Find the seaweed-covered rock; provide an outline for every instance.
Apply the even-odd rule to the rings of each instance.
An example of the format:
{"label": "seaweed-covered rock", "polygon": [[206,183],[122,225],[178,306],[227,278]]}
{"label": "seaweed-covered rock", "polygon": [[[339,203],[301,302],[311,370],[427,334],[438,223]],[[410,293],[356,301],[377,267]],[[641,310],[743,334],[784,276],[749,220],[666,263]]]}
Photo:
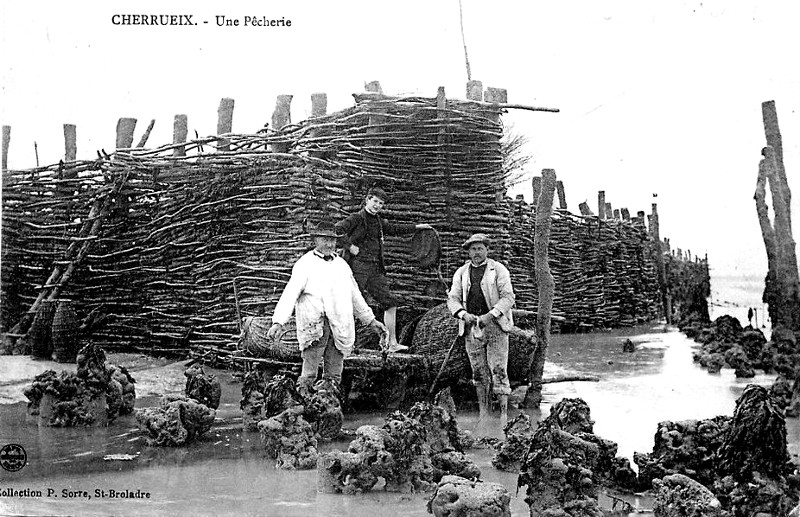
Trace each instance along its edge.
{"label": "seaweed-covered rock", "polygon": [[565,398],[560,401],[551,407],[550,414],[547,418],[555,425],[565,432],[574,434],[580,432],[593,433],[593,422],[590,417],[590,409],[587,403],[583,400],[579,398]]}
{"label": "seaweed-covered rock", "polygon": [[438,484],[435,492],[427,505],[427,511],[437,517],[511,517],[510,504],[511,497],[507,489],[501,484],[470,480],[456,476],[445,476]]}
{"label": "seaweed-covered rock", "polygon": [[156,446],[179,446],[194,440],[212,428],[215,417],[215,410],[182,396],[164,396],[158,407],[143,408],[135,410],[135,415],[140,429],[148,434],[148,444]]}
{"label": "seaweed-covered rock", "polygon": [[655,435],[653,451],[648,454],[634,453],[634,461],[639,468],[639,489],[648,490],[652,485],[652,480],[675,474],[684,474],[707,486],[711,485],[715,478],[715,461],[716,453],[731,425],[731,416],[718,416],[707,420],[689,420],[676,422],[666,421],[659,423]]}
{"label": "seaweed-covered rock", "polygon": [[425,439],[432,454],[449,451],[463,451],[459,437],[459,428],[455,417],[443,407],[423,402],[417,402],[408,410],[408,416],[417,420],[425,427]]}
{"label": "seaweed-covered rock", "polygon": [[323,379],[314,384],[313,393],[305,404],[304,418],[312,424],[312,428],[319,439],[327,441],[335,439],[340,433],[343,421],[343,415],[340,400],[341,394],[338,386],[329,380]]}
{"label": "seaweed-covered rock", "polygon": [[726,434],[718,452],[719,462],[718,467],[721,474],[730,475],[739,480],[748,480],[753,471],[778,476],[785,472],[789,456],[787,451],[786,432],[784,417],[780,408],[764,387],[752,384],[746,387],[741,397],[737,400],[730,431]]}
{"label": "seaweed-covered rock", "polygon": [[266,382],[263,392],[264,396],[264,416],[267,418],[277,415],[290,408],[297,406],[303,406],[305,402],[302,396],[298,392],[296,388],[295,382],[291,377],[281,374],[274,376]]}
{"label": "seaweed-covered rock", "polygon": [[302,406],[294,406],[277,415],[261,421],[258,425],[263,445],[268,457],[276,459],[276,467],[289,470],[302,469],[312,469],[316,467],[318,457],[317,444],[312,427],[302,416],[303,410]]}
{"label": "seaweed-covered rock", "polygon": [[656,493],[653,510],[655,517],[723,517],[727,514],[723,510],[720,502],[711,491],[693,479],[680,474],[675,474],[664,477],[662,481],[658,479],[653,481]]}
{"label": "seaweed-covered rock", "polygon": [[111,377],[110,373],[105,365],[106,357],[105,351],[98,345],[90,344],[85,346],[78,352],[76,360],[77,364],[77,377],[84,381],[87,386],[91,386],[99,391],[104,390]]}
{"label": "seaweed-covered rock", "polygon": [[735,517],[744,516],[780,516],[787,515],[792,507],[796,504],[800,495],[796,488],[790,487],[785,478],[780,477],[774,478],[754,472],[751,478],[744,482],[738,481],[732,476],[726,476],[715,485],[715,491],[726,509]]}
{"label": "seaweed-covered rock", "polygon": [[215,374],[211,373],[206,373],[200,364],[195,364],[187,368],[184,374],[186,377],[185,393],[187,397],[215,410],[219,408],[221,393],[221,385]]}
{"label": "seaweed-covered rock", "polygon": [[788,378],[781,374],[776,379],[769,389],[769,394],[781,408],[785,409],[790,403],[792,399],[792,383]]}
{"label": "seaweed-covered rock", "polygon": [[319,454],[317,465],[317,481],[319,491],[325,493],[339,493],[352,494],[372,490],[381,479],[385,482],[392,475],[392,471],[396,466],[393,456],[386,449],[386,442],[391,438],[386,430],[376,426],[367,425],[359,428],[356,432],[356,438],[351,442],[347,452],[335,450]]}
{"label": "seaweed-covered rock", "polygon": [[562,510],[568,506],[579,511],[579,513],[569,513],[574,517],[601,517],[602,513],[597,505],[597,487],[593,479],[593,474],[588,465],[596,464],[599,453],[597,445],[581,439],[561,429],[551,421],[544,420],[540,425],[535,434],[528,454],[521,468],[518,483],[519,487],[527,485],[526,503],[530,506],[531,515],[547,515],[547,512]]}
{"label": "seaweed-covered rock", "polygon": [[625,339],[623,342],[622,352],[627,353],[631,353],[635,352],[635,344],[629,339]]}
{"label": "seaweed-covered rock", "polygon": [[699,362],[701,366],[707,369],[709,373],[719,373],[725,365],[725,356],[720,353],[710,353],[700,352],[695,354],[695,361]]}
{"label": "seaweed-covered rock", "polygon": [[634,490],[637,485],[637,476],[630,464],[628,458],[617,456],[618,444],[610,440],[603,438],[591,433],[585,433],[581,432],[575,434],[578,438],[597,445],[598,451],[597,462],[588,466],[592,469],[595,479],[598,483],[628,490]]}
{"label": "seaweed-covered rock", "polygon": [[105,394],[107,385],[99,385],[95,383],[88,383],[76,374],[64,371],[57,373],[53,370],[48,370],[34,377],[32,384],[25,388],[24,393],[29,400],[28,409],[30,414],[38,416],[38,425],[61,427],[82,426],[105,423],[107,419]]}
{"label": "seaweed-covered rock", "polygon": [[399,411],[395,411],[387,417],[382,428],[387,431],[389,438],[385,441],[386,450],[393,456],[395,467],[387,480],[387,490],[406,492],[415,491],[426,491],[433,487],[434,475],[430,457],[430,448],[427,443],[425,427],[417,420]]}
{"label": "seaweed-covered rock", "polygon": [[456,416],[456,405],[452,395],[451,388],[448,386],[437,393],[434,399],[434,405],[441,407],[447,411],[451,416]]}
{"label": "seaweed-covered rock", "polygon": [[509,422],[504,428],[505,440],[497,451],[492,459],[492,465],[497,469],[511,472],[515,472],[519,471],[522,460],[529,449],[534,435],[534,428],[529,416],[525,413],[521,413]]}
{"label": "seaweed-covered rock", "polygon": [[[118,404],[118,409],[117,411],[119,415],[125,415],[132,414],[134,410],[136,397],[135,388],[135,380],[124,366],[114,365],[109,365],[107,368],[110,378],[109,385],[114,381],[119,384],[121,391],[121,399]],[[108,390],[107,391],[107,401],[108,399]],[[117,406],[116,401],[113,405]],[[108,405],[111,406],[110,400]]]}
{"label": "seaweed-covered rock", "polygon": [[478,479],[481,475],[480,469],[475,462],[468,457],[463,452],[455,451],[438,452],[431,455],[431,462],[434,469],[434,474],[433,479],[438,480],[447,475],[454,475],[469,479]]}
{"label": "seaweed-covered rock", "polygon": [[726,363],[735,370],[735,374],[737,378],[751,378],[755,376],[755,372],[749,358],[742,347],[738,345],[734,345],[727,350],[724,355]]}
{"label": "seaweed-covered rock", "polygon": [[262,371],[254,370],[247,373],[244,377],[242,385],[242,397],[240,401],[240,407],[242,411],[244,429],[250,431],[257,431],[259,422],[266,418],[264,398],[265,382]]}

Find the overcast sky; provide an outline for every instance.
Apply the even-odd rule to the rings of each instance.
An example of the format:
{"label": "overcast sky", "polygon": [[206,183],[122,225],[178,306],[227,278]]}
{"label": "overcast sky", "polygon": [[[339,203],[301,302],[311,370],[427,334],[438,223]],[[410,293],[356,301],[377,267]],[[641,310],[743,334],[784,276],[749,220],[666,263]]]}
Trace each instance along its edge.
{"label": "overcast sky", "polygon": [[[586,199],[595,212],[598,189],[614,207],[648,211],[657,192],[662,235],[670,238],[673,246],[708,255],[715,274],[765,274],[766,260],[752,197],[764,135],[760,102],[775,99],[783,136],[786,169],[795,194],[791,209],[798,214],[800,159],[800,8],[796,2],[628,1],[523,2],[463,0],[464,27],[472,75],[486,86],[507,87],[509,102],[560,108],[560,114],[514,111],[504,118],[530,139],[531,172],[551,167],[565,183],[570,210]],[[221,97],[235,98],[234,132],[254,132],[270,119],[277,94],[293,94],[292,115],[295,122],[309,116],[311,92],[328,92],[328,112],[353,105],[352,93],[362,91],[365,81],[380,80],[385,93],[434,95],[442,85],[450,98],[464,98],[467,77],[457,0],[386,2],[367,1],[137,2],[70,2],[2,1],[0,5],[2,24],[2,124],[12,126],[9,167],[35,167],[34,141],[43,165],[57,162],[64,154],[62,123],[77,124],[78,158],[93,159],[97,149],[113,150],[117,118],[139,118],[135,142],[151,118],[157,120],[148,145],[171,143],[173,114],[188,114],[190,134],[210,135],[216,132],[216,112]],[[188,14],[196,26],[154,27],[113,25],[113,14]],[[291,27],[243,27],[244,17],[291,20]],[[216,27],[216,15],[241,20],[238,27]],[[527,184],[518,190],[530,197]]]}

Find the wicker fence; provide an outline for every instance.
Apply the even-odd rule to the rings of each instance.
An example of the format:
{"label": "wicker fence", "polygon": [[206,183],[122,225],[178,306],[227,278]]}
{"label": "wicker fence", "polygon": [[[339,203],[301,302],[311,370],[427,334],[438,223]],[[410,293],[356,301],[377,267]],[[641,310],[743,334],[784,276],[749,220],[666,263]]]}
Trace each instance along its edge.
{"label": "wicker fence", "polygon": [[[392,197],[386,216],[398,222],[428,222],[438,230],[442,244],[441,269],[422,269],[409,260],[409,239],[386,237],[387,266],[397,294],[404,300],[400,312],[405,322],[443,300],[440,272],[446,283],[465,258],[459,244],[473,232],[487,232],[494,237],[493,255],[510,266],[520,309],[536,310],[537,290],[532,276],[533,207],[505,196],[506,178],[500,151],[500,108],[449,99],[362,97],[353,108],[286,127],[250,135],[227,134],[179,146],[123,151],[91,161],[76,161],[31,170],[3,172],[2,328],[14,338],[27,332],[19,323],[38,309],[37,299],[71,299],[88,338],[110,350],[185,353],[191,348],[234,349],[240,316],[270,314],[297,258],[310,247],[306,224],[325,219],[337,220],[358,209],[368,187],[379,183]],[[651,240],[642,223],[574,215],[559,209],[554,213],[549,257],[556,284],[554,314],[563,316],[569,329],[632,325],[657,318],[659,299]]]}

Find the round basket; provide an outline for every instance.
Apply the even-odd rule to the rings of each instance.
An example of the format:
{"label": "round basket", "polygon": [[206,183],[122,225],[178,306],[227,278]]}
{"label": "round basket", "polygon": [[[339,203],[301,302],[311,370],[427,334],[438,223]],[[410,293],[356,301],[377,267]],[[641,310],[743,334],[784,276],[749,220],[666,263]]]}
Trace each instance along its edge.
{"label": "round basket", "polygon": [[299,346],[296,335],[296,326],[294,318],[290,319],[284,327],[282,336],[274,341],[268,339],[267,334],[272,324],[271,317],[244,317],[242,321],[242,330],[239,340],[239,348],[245,351],[251,356],[259,358],[268,358],[294,361],[300,358]]}
{"label": "round basket", "polygon": [[[416,326],[411,347],[415,354],[420,354],[428,358],[434,375],[439,371],[453,342],[458,336],[458,321],[451,314],[444,303],[432,308],[422,316]],[[440,386],[459,379],[466,380],[471,379],[471,368],[462,338],[458,338],[459,342],[455,345],[438,382]]]}
{"label": "round basket", "polygon": [[53,300],[43,300],[37,312],[30,329],[29,336],[32,356],[50,359],[53,350],[52,333],[52,326],[53,318],[57,303]]}
{"label": "round basket", "polygon": [[411,256],[417,262],[420,267],[425,268],[435,266],[439,263],[441,252],[441,242],[438,233],[434,228],[416,230],[411,239]]}
{"label": "round basket", "polygon": [[53,316],[52,327],[52,338],[53,348],[52,357],[54,361],[61,362],[75,362],[77,357],[79,341],[78,336],[79,325],[78,318],[71,301],[63,300],[58,305]]}

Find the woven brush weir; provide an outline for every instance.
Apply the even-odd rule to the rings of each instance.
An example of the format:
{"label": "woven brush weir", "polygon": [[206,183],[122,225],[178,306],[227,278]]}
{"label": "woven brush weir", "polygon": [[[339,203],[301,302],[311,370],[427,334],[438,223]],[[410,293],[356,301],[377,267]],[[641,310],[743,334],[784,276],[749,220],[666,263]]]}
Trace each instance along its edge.
{"label": "woven brush weir", "polygon": [[296,336],[296,325],[293,317],[283,328],[283,334],[280,338],[273,341],[267,338],[267,334],[272,324],[271,318],[265,317],[245,317],[242,321],[242,331],[239,341],[239,348],[245,351],[253,357],[262,358],[269,358],[281,360],[296,360],[300,358],[299,347]]}
{"label": "woven brush weir", "polygon": [[29,334],[32,355],[36,357],[50,359],[53,351],[52,330],[53,320],[57,302],[50,300],[43,300],[33,321]]}
{"label": "woven brush weir", "polygon": [[[417,324],[412,343],[412,351],[429,359],[430,364],[434,372],[438,372],[442,365],[452,344],[458,336],[458,322],[450,313],[444,303],[434,307],[424,314]],[[462,339],[458,337],[459,341],[454,347],[439,381],[441,386],[459,379],[471,379],[471,368]]]}
{"label": "woven brush weir", "polygon": [[79,321],[71,301],[60,301],[53,316],[52,327],[53,360],[59,362],[75,362],[77,357],[79,341]]}

